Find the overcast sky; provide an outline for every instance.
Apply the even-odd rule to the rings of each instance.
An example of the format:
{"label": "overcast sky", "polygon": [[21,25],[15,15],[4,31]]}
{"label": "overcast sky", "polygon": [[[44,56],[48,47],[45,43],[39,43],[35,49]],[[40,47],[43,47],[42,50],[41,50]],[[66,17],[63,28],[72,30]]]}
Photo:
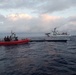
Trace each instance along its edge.
{"label": "overcast sky", "polygon": [[71,33],[76,34],[76,0],[0,0],[0,32],[10,32],[11,30],[17,32],[28,32],[26,33],[33,32],[52,32],[50,31],[54,29],[53,28],[57,27],[59,31],[65,31]]}

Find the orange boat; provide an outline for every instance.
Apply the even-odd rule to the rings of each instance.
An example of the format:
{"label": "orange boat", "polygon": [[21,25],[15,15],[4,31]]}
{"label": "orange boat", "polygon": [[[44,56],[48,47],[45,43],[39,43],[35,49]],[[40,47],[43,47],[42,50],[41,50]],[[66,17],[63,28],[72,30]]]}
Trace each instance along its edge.
{"label": "orange boat", "polygon": [[25,44],[31,41],[28,39],[22,39],[24,40],[12,41],[0,41],[0,46],[13,45],[21,44]]}

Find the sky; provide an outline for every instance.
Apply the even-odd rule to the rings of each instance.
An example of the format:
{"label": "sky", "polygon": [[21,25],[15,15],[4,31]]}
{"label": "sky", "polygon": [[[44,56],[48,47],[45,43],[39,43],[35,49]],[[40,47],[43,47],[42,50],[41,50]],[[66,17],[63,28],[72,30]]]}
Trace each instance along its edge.
{"label": "sky", "polygon": [[64,32],[64,31],[69,33],[72,34],[76,34],[76,0],[0,0],[0,32],[12,32],[10,31],[19,32],[35,33],[47,32],[51,32],[56,26],[57,28],[60,32]]}

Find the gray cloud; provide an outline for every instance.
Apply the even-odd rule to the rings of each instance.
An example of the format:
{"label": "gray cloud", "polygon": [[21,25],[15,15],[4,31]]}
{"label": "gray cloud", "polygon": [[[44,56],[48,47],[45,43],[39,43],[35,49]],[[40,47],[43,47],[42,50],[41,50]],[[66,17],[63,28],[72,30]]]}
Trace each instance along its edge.
{"label": "gray cloud", "polygon": [[[72,16],[67,18],[62,17],[64,18],[60,17],[61,18],[53,16],[52,17],[50,20],[50,18],[51,16],[45,15],[47,16],[43,15],[44,16],[41,15],[37,17],[33,17],[29,19],[26,18],[28,17],[24,18],[19,18],[19,16],[17,20],[10,19],[10,18],[6,16],[6,17],[1,15],[0,18],[0,22],[3,22],[1,23],[0,24],[0,32],[11,32],[9,31],[14,30],[16,32],[52,32],[50,31],[54,29],[53,28],[57,27],[59,31],[67,31],[71,33],[75,33],[76,29],[76,16]],[[19,15],[18,13],[16,17]],[[55,17],[54,19],[52,18]]]}
{"label": "gray cloud", "polygon": [[75,7],[76,5],[76,0],[0,0],[0,8],[3,9],[13,9],[22,8],[26,8],[30,10],[33,10],[34,12],[41,13],[51,13],[57,11],[61,11],[67,9],[71,7]]}
{"label": "gray cloud", "polygon": [[0,22],[6,21],[5,20],[6,18],[2,15],[0,15]]}
{"label": "gray cloud", "polygon": [[72,17],[68,17],[69,22],[76,22],[76,16],[70,16]]}

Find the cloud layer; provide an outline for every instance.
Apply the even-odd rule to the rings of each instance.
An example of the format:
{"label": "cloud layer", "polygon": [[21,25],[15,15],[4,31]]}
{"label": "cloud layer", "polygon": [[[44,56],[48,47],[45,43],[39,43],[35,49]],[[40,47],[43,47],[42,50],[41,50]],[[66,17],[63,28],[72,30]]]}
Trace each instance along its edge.
{"label": "cloud layer", "polygon": [[32,10],[33,12],[40,13],[50,13],[58,11],[60,11],[71,8],[71,7],[75,7],[76,5],[76,0],[0,0],[0,9],[19,9],[17,8],[21,9],[19,8],[23,9],[21,8]]}
{"label": "cloud layer", "polygon": [[[17,32],[28,32],[26,33],[30,32],[28,33],[33,32],[50,32],[54,29],[53,28],[57,27],[59,31],[66,31],[71,33],[75,33],[76,29],[76,18],[75,9],[72,13],[70,10],[74,10],[72,9],[76,7],[76,0],[0,0],[0,11],[1,9],[0,18],[0,32],[10,32],[11,30]],[[53,15],[57,15],[58,16],[53,16]],[[73,15],[75,16],[70,16],[69,15]],[[61,13],[59,12],[62,11]],[[64,16],[62,17],[59,16]],[[68,16],[69,16],[70,17],[66,17]],[[2,15],[3,14],[5,15]]]}
{"label": "cloud layer", "polygon": [[76,31],[76,16],[71,16],[67,18],[56,16],[51,16],[47,14],[39,15],[38,17],[34,17],[30,15],[26,14],[11,14],[7,16],[0,15],[0,32],[10,32],[12,30],[16,32],[52,32],[50,31],[54,29],[53,28],[57,27],[59,31],[67,31],[73,33],[71,32]]}

